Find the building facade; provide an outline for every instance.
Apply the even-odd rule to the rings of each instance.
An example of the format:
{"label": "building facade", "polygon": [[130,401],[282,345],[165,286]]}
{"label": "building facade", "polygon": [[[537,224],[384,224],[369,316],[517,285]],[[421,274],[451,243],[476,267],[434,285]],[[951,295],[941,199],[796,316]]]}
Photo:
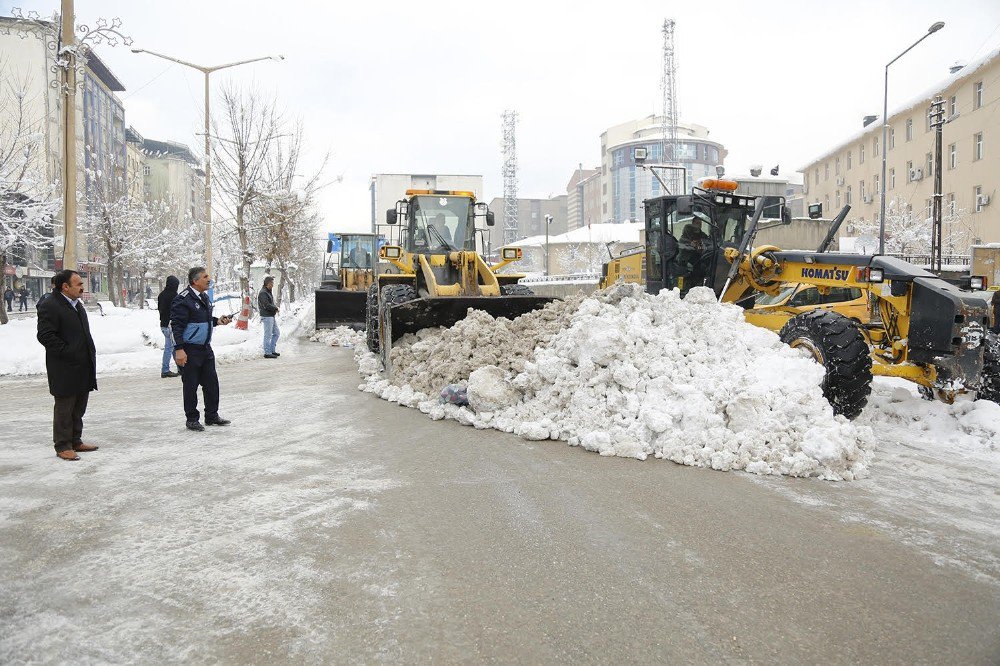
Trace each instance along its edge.
{"label": "building facade", "polygon": [[[548,232],[550,236],[562,234],[567,231],[568,211],[568,195],[559,195],[548,199],[534,198],[521,198],[517,199],[518,239],[536,236],[545,236],[546,215],[550,215],[552,220],[549,224]],[[488,236],[487,253],[496,253],[503,244],[503,234],[502,213],[504,209],[504,198],[494,198],[489,205],[490,210],[496,212],[496,225],[489,229]]]}
{"label": "building facade", "polygon": [[[1000,115],[997,111],[1000,97],[1000,51],[995,51],[979,61],[954,70],[926,94],[888,115],[886,183],[881,183],[882,123],[872,121],[857,134],[801,167],[806,201],[823,204],[824,215],[831,218],[845,205],[852,206],[847,222],[841,229],[841,238],[855,235],[856,221],[877,222],[880,212],[880,195],[884,186],[887,203],[930,222],[934,188],[935,133],[930,125],[929,110],[935,96],[940,95],[944,101],[945,123],[942,138],[942,191],[943,237],[946,246],[949,232],[966,240],[962,245],[1000,242],[1000,205],[995,199],[1000,178]],[[967,254],[968,247],[952,247],[952,253]],[[961,230],[948,228],[961,225]]]}
{"label": "building facade", "polygon": [[582,164],[574,172],[567,186],[567,231],[598,223],[601,219],[600,215],[601,205],[601,169],[583,169]]}
{"label": "building facade", "polygon": [[204,222],[204,173],[197,158],[186,144],[171,141],[142,138],[142,148],[143,160],[142,165],[144,196],[147,201],[169,203],[175,210],[177,224],[196,224]]}
{"label": "building facade", "polygon": [[[635,148],[645,148],[647,152],[646,164],[667,163],[686,169],[686,182],[682,185],[687,192],[702,177],[715,175],[715,165],[723,165],[727,152],[722,144],[708,139],[709,131],[704,127],[692,124],[677,124],[677,156],[665,162],[662,154],[663,142],[662,116],[651,115],[645,118],[631,121],[609,128],[601,134],[601,221],[616,223],[643,220],[642,200],[666,194],[659,182],[649,170],[638,167],[634,159]],[[660,175],[668,184],[679,180],[672,180],[670,172],[659,170]]]}

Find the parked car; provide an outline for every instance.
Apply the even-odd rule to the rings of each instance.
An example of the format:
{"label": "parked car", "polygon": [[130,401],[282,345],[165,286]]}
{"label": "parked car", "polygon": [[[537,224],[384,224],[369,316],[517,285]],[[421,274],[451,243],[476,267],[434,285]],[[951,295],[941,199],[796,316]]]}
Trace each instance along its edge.
{"label": "parked car", "polygon": [[817,286],[792,283],[787,285],[776,295],[758,294],[753,308],[744,311],[744,318],[750,323],[778,332],[791,317],[811,310],[822,309],[834,310],[860,323],[867,323],[870,318],[867,298],[862,290],[852,287],[831,287],[822,294]]}

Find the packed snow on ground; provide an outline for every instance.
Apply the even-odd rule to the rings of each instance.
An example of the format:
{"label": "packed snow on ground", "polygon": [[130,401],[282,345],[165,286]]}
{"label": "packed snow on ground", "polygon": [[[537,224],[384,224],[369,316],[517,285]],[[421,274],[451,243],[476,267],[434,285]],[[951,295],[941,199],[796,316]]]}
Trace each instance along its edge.
{"label": "packed snow on ground", "polygon": [[[160,370],[164,340],[159,324],[159,316],[157,310],[114,308],[105,317],[96,311],[88,311],[88,318],[97,351],[97,375],[139,369]],[[37,317],[15,319],[0,328],[0,377],[45,374],[45,349],[37,340]],[[218,326],[213,330],[212,347],[219,362],[231,362],[262,355],[262,325],[259,318],[252,318],[247,330],[235,329],[235,322],[225,326]],[[312,306],[306,300],[280,309],[278,323],[284,339],[298,330],[304,321],[312,317]],[[225,308],[216,307],[216,315],[226,314]],[[279,351],[283,343],[279,340]]]}
{"label": "packed snow on ground", "polygon": [[[399,340],[392,349],[392,382],[378,376],[379,359],[365,350],[359,338],[356,354],[364,381],[361,388],[388,400],[418,409],[435,419],[450,418],[478,428],[493,428],[533,440],[558,439],[604,455],[644,459],[651,455],[684,464],[726,470],[850,480],[867,476],[873,435],[871,428],[834,415],[820,388],[824,369],[782,343],[774,333],[744,323],[739,307],[718,304],[710,289],[695,289],[682,301],[675,290],[650,296],[636,286],[621,284],[588,298],[574,297],[510,321],[475,310],[450,329],[427,329]],[[439,391],[448,384],[466,386],[470,406],[440,404]]]}
{"label": "packed snow on ground", "polygon": [[318,330],[313,328],[308,340],[315,342],[320,342],[331,346],[351,348],[357,344],[364,344],[364,340],[363,336],[359,339],[357,331],[347,326],[339,326],[333,329],[324,329]]}

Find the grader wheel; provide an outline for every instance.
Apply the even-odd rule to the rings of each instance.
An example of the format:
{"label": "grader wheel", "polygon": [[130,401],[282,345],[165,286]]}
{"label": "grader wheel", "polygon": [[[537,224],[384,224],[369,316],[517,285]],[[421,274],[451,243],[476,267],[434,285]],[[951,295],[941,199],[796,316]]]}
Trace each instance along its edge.
{"label": "grader wheel", "polygon": [[796,316],[786,323],[779,335],[782,341],[794,348],[806,349],[814,359],[825,367],[826,372],[822,385],[823,394],[832,405],[834,413],[853,419],[859,415],[867,403],[871,388],[872,379],[870,350],[862,333],[847,317],[833,311],[813,310]]}
{"label": "grader wheel", "polygon": [[980,381],[980,387],[977,393],[976,400],[987,400],[1000,403],[1000,340],[995,334],[989,334],[985,344],[983,369]]}
{"label": "grader wheel", "polygon": [[366,299],[366,340],[368,349],[373,353],[379,353],[380,349],[379,332],[379,313],[378,290],[378,284],[376,283],[369,286]]}
{"label": "grader wheel", "polygon": [[527,296],[533,296],[534,292],[528,286],[519,284],[512,284],[510,285],[501,285],[500,290],[502,295]]}

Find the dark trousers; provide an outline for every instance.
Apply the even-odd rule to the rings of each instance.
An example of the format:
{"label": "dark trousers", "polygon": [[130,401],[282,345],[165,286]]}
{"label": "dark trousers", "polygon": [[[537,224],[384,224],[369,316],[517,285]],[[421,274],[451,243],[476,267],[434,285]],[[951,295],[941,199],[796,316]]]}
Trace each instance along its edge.
{"label": "dark trousers", "polygon": [[187,346],[185,350],[187,357],[187,362],[181,369],[184,409],[188,421],[198,421],[199,417],[197,388],[201,385],[205,403],[205,417],[207,422],[218,418],[219,396],[220,392],[214,354],[210,347],[201,347]]}
{"label": "dark trousers", "polygon": [[82,443],[83,417],[86,410],[89,398],[89,391],[67,396],[55,397],[53,425],[53,434],[54,444],[56,452],[70,450],[75,446]]}

